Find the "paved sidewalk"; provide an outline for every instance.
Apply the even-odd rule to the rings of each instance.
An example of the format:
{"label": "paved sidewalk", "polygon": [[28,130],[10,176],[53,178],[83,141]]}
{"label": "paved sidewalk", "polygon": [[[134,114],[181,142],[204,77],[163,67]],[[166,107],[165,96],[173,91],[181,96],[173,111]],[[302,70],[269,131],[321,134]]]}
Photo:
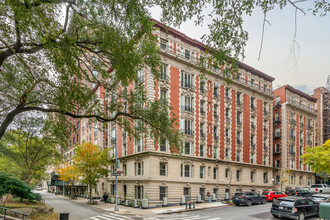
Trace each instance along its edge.
{"label": "paved sidewalk", "polygon": [[[210,203],[206,202],[207,203],[202,203],[196,204],[196,208],[194,209],[186,209],[184,205],[173,206],[156,208],[143,209],[139,208],[128,207],[121,205],[119,205],[119,211],[116,211],[116,213],[124,215],[137,215],[141,216],[146,215],[150,215],[167,214],[184,212],[189,211],[206,209],[215,208],[223,206],[228,206],[228,204],[226,204],[219,202],[214,202]],[[88,205],[95,208],[101,209],[105,211],[114,211],[114,208],[115,204],[101,202],[100,201],[98,205]],[[79,203],[87,204],[88,199],[84,198],[78,198],[75,200],[70,200]],[[60,197],[68,199],[67,197],[59,196]]]}

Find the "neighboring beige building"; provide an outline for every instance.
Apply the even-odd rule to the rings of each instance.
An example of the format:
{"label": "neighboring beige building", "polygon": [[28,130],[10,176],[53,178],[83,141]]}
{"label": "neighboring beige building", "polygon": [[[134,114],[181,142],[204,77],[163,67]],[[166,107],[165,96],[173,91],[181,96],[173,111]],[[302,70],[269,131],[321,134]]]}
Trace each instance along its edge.
{"label": "neighboring beige building", "polygon": [[315,176],[308,165],[304,165],[300,156],[305,153],[306,147],[315,147],[315,130],[317,118],[317,113],[314,108],[316,101],[316,99],[288,85],[286,85],[274,90],[274,128],[274,161],[275,173],[274,171],[275,183],[274,188],[283,190],[286,188],[295,188],[308,187],[315,182]]}

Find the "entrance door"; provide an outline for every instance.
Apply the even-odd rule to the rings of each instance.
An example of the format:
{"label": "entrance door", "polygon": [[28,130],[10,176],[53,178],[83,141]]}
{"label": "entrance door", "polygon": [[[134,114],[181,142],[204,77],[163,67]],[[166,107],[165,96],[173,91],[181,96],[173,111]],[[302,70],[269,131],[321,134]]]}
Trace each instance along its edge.
{"label": "entrance door", "polygon": [[190,201],[191,200],[190,193],[190,188],[184,187],[184,195],[186,199],[186,201]]}
{"label": "entrance door", "polygon": [[200,190],[201,200],[205,200],[205,188],[200,188]]}

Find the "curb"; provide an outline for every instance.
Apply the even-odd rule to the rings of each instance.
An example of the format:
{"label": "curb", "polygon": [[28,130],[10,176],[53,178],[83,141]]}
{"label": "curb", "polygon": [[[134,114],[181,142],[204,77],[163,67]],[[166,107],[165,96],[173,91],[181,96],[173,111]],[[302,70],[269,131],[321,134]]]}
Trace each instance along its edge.
{"label": "curb", "polygon": [[175,211],[166,212],[162,213],[154,213],[157,215],[165,215],[170,214],[181,213],[185,212],[196,211],[210,209],[220,208],[230,206],[230,204],[226,204],[221,206],[207,207],[200,208],[190,209],[186,209]]}

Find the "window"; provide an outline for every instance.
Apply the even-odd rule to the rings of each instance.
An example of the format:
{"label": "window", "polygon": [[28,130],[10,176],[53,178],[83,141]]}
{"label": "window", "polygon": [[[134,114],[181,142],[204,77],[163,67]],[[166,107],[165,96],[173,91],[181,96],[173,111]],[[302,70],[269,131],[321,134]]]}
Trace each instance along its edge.
{"label": "window", "polygon": [[295,176],[293,175],[289,175],[289,184],[294,185],[295,183]]}
{"label": "window", "polygon": [[295,169],[295,160],[294,159],[290,159],[289,161],[289,165],[290,169]]}
{"label": "window", "polygon": [[267,165],[267,158],[268,158],[265,154],[263,157],[263,165]]}
{"label": "window", "polygon": [[281,133],[280,128],[276,128],[275,131],[275,137],[280,137],[281,135]]}
{"label": "window", "polygon": [[93,56],[92,59],[92,63],[94,66],[98,65],[98,60],[99,62],[98,58]]}
{"label": "window", "polygon": [[203,157],[204,157],[204,145],[200,145],[200,156]]}
{"label": "window", "polygon": [[241,152],[238,152],[237,150],[236,157],[236,161],[239,161],[237,162],[241,161]]}
{"label": "window", "polygon": [[226,108],[225,111],[226,118],[229,118],[230,116],[230,109],[228,108]]}
{"label": "window", "polygon": [[211,167],[209,165],[208,170],[208,177],[212,176],[211,175]]}
{"label": "window", "polygon": [[217,155],[218,148],[217,147],[213,147],[213,158],[216,159],[218,158],[218,153]]}
{"label": "window", "polygon": [[310,186],[311,184],[311,178],[309,176],[307,179],[307,186]]}
{"label": "window", "polygon": [[193,165],[181,164],[181,177],[193,177]]}
{"label": "window", "polygon": [[200,123],[200,133],[201,137],[203,137],[204,139],[205,135],[205,128],[204,130],[205,124],[204,123]]}
{"label": "window", "polygon": [[140,83],[144,82],[145,75],[145,71],[146,70],[142,69],[138,71],[137,74],[137,82]]}
{"label": "window", "polygon": [[218,168],[213,168],[213,179],[215,179],[216,181],[218,174]]}
{"label": "window", "polygon": [[214,115],[217,116],[219,111],[218,109],[218,105],[214,105]]}
{"label": "window", "polygon": [[275,122],[281,121],[280,120],[280,112],[276,112],[275,115]]}
{"label": "window", "polygon": [[211,112],[211,102],[208,102],[208,112]]}
{"label": "window", "polygon": [[139,175],[143,175],[143,162],[137,162],[136,165],[136,175],[141,176]]}
{"label": "window", "polygon": [[229,169],[225,169],[225,177],[228,178],[229,176],[230,169],[229,171]]}
{"label": "window", "polygon": [[205,114],[205,101],[201,100],[200,105],[200,110],[201,114]]}
{"label": "window", "polygon": [[242,123],[241,114],[242,116],[241,112],[238,111],[237,114],[237,124],[241,125]]}
{"label": "window", "polygon": [[159,190],[159,196],[161,202],[165,196],[166,198],[167,196],[167,187],[160,187]]}
{"label": "window", "polygon": [[190,60],[191,54],[190,50],[186,49],[184,49],[184,57],[189,60]]}
{"label": "window", "polygon": [[161,79],[167,80],[168,79],[167,72],[167,65],[163,64],[160,66],[160,69]]}
{"label": "window", "polygon": [[276,169],[280,168],[280,160],[275,160],[275,168],[278,168]]}
{"label": "window", "polygon": [[211,145],[208,145],[208,155],[211,155]]}
{"label": "window", "polygon": [[164,50],[168,47],[167,46],[168,40],[161,38],[160,39],[160,48]]}
{"label": "window", "polygon": [[161,161],[160,166],[160,176],[166,176],[167,174],[167,163],[162,163]]}
{"label": "window", "polygon": [[238,92],[236,96],[237,105],[241,105],[241,93]]}
{"label": "window", "polygon": [[161,88],[160,91],[160,101],[163,103],[167,103],[168,99],[167,101],[168,98],[167,97],[167,91],[168,93],[167,89]]}
{"label": "window", "polygon": [[136,152],[140,152],[143,151],[143,139],[139,137],[139,138],[136,139]]}
{"label": "window", "polygon": [[75,138],[73,138],[73,145],[75,145]]}
{"label": "window", "polygon": [[218,91],[219,89],[219,84],[218,83],[214,83],[214,89],[213,93],[215,97],[218,97],[219,95]]}
{"label": "window", "polygon": [[230,90],[231,89],[227,88],[225,90],[225,96],[227,97],[231,96],[229,94]]}
{"label": "window", "polygon": [[268,183],[268,173],[264,173],[263,175],[263,179],[264,183]]}
{"label": "window", "polygon": [[124,156],[128,155],[127,154],[127,147],[126,142],[124,145],[123,143]]}
{"label": "window", "polygon": [[143,186],[135,186],[135,199],[142,199],[143,197]]}
{"label": "window", "polygon": [[276,144],[275,145],[275,153],[280,153],[280,144],[278,143]]}
{"label": "window", "polygon": [[193,88],[193,76],[189,74],[184,72],[185,71],[181,71],[181,86],[184,87],[189,88]]}
{"label": "window", "polygon": [[205,177],[205,166],[200,166],[200,179],[204,179]]}
{"label": "window", "polygon": [[194,112],[193,105],[194,107],[194,101],[193,97],[185,95],[182,95],[181,98],[181,110],[192,112]]}
{"label": "window", "polygon": [[254,163],[255,159],[254,161],[255,154],[251,153],[250,158],[250,163]]}
{"label": "window", "polygon": [[256,172],[252,171],[250,173],[250,181],[253,182],[254,182],[254,179],[255,173]]}
{"label": "window", "polygon": [[80,128],[80,122],[78,120],[77,125],[77,130],[81,129]]}
{"label": "window", "polygon": [[229,149],[226,148],[225,151],[225,157],[228,158],[229,158]]}
{"label": "window", "polygon": [[275,98],[275,105],[280,105],[281,103],[281,97],[279,96]]}
{"label": "window", "polygon": [[77,135],[77,137],[76,142],[79,143],[79,135]]}
{"label": "window", "polygon": [[239,182],[240,180],[240,176],[241,172],[242,171],[238,170],[236,172],[236,181]]}
{"label": "window", "polygon": [[167,141],[166,138],[161,138],[160,143],[160,151],[166,152],[167,150],[167,143],[166,145]]}
{"label": "window", "polygon": [[251,97],[251,109],[254,110],[255,110],[255,98]]}
{"label": "window", "polygon": [[184,143],[184,146],[183,153],[187,155],[191,155],[192,151],[192,144],[194,143],[186,142],[188,143]]}
{"label": "window", "polygon": [[193,120],[185,119],[181,119],[181,131],[185,134],[189,135],[193,135],[194,134],[193,131]]}
{"label": "window", "polygon": [[275,184],[280,184],[280,176],[276,175],[278,176],[275,176]]}

